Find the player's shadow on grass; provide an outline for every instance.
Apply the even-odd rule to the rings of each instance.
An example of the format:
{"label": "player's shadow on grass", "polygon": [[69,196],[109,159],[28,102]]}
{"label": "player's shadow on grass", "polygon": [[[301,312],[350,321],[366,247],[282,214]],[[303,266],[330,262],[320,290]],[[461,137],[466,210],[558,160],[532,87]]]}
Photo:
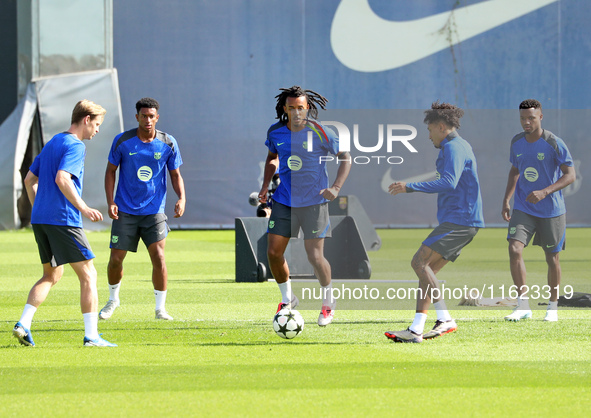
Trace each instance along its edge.
{"label": "player's shadow on grass", "polygon": [[[235,347],[244,346],[282,346],[286,344],[311,345],[365,345],[368,343],[362,342],[337,342],[315,341],[303,341],[295,339],[287,340],[280,340],[276,341],[261,341],[244,343],[238,342],[222,342],[218,343],[212,342],[206,342],[202,343],[194,342],[186,343],[187,346],[199,346],[203,347],[214,346],[237,346]],[[166,344],[153,344],[156,345],[168,345]]]}

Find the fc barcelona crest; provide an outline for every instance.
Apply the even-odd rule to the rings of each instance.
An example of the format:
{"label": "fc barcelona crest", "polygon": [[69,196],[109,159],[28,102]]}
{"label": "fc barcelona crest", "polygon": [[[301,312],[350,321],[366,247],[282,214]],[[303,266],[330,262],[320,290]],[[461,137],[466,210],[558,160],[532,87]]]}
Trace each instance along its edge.
{"label": "fc barcelona crest", "polygon": [[538,160],[542,161],[542,159],[543,161],[545,157],[544,153],[538,153],[537,156]]}
{"label": "fc barcelona crest", "polygon": [[342,197],[339,197],[339,207],[342,211],[343,210],[347,209],[348,204],[346,195]]}
{"label": "fc barcelona crest", "polygon": [[161,157],[161,153],[159,152],[155,152],[154,154],[154,158],[157,160],[159,160]]}

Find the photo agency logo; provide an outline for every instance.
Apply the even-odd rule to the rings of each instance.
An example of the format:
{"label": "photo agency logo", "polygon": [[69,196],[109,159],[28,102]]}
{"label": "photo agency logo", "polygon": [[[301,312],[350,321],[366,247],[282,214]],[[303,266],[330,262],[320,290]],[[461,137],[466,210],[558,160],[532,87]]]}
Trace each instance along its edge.
{"label": "photo agency logo", "polygon": [[331,155],[319,156],[319,164],[331,162],[338,164],[342,162],[347,161],[357,165],[380,164],[398,165],[404,163],[404,157],[400,155],[393,155],[394,151],[398,154],[398,150],[404,150],[411,153],[418,153],[417,149],[409,142],[417,137],[417,129],[412,125],[408,124],[386,123],[368,124],[364,122],[362,134],[365,140],[360,140],[360,122],[348,124],[333,120],[329,121],[322,121],[318,124],[310,124],[311,128],[307,134],[307,152],[314,152],[314,136],[318,136],[322,142],[326,137],[323,127],[333,128],[338,140],[338,153],[357,151],[347,158]]}

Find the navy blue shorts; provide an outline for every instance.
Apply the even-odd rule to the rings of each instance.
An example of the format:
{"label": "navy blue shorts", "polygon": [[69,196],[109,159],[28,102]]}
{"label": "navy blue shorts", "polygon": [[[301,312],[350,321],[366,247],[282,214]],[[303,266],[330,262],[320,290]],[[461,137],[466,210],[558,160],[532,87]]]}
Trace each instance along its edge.
{"label": "navy blue shorts", "polygon": [[42,264],[50,263],[52,267],[57,267],[64,264],[79,262],[95,258],[83,229],[78,227],[43,224],[32,224],[33,230],[38,247]]}

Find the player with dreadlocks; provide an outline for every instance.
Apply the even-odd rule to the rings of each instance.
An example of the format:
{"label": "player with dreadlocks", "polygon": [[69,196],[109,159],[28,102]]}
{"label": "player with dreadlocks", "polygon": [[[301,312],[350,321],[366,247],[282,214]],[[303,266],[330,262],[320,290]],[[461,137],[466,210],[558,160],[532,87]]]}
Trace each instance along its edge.
{"label": "player with dreadlocks", "polygon": [[[437,216],[439,224],[424,241],[410,263],[419,280],[419,289],[417,293],[416,314],[413,322],[408,329],[402,331],[386,332],[386,336],[395,342],[420,343],[424,339],[434,338],[457,330],[457,325],[450,315],[442,298],[436,274],[450,261],[455,261],[463,248],[470,243],[480,228],[484,227],[481,196],[475,156],[469,143],[458,135],[457,130],[460,126],[460,119],[464,113],[462,109],[450,104],[436,101],[425,113],[424,123],[428,125],[429,136],[434,146],[440,150],[436,163],[437,177],[435,181],[410,183],[396,182],[390,185],[389,192],[393,195],[413,192],[438,193]],[[431,299],[438,315],[435,326],[423,336],[423,332]]]}
{"label": "player with dreadlocks", "polygon": [[[335,133],[314,120],[318,114],[318,108],[325,109],[328,100],[312,90],[305,90],[298,86],[282,89],[277,98],[276,110],[279,121],[269,128],[265,145],[269,148],[265,164],[263,182],[259,195],[260,202],[266,202],[269,183],[278,169],[281,182],[274,193],[271,214],[268,225],[268,248],[267,253],[270,270],[279,286],[282,298],[277,310],[296,307],[299,301],[292,293],[289,277],[289,268],[283,255],[291,237],[296,237],[302,228],[304,236],[304,246],[309,260],[322,287],[324,296],[318,325],[325,326],[331,323],[335,309],[335,302],[332,297],[331,266],[324,256],[324,238],[332,236],[328,210],[328,202],[336,198],[348,175],[351,167],[351,160],[349,152],[338,152],[338,139]],[[324,158],[330,153],[336,155],[339,166],[335,180],[330,187]]]}

